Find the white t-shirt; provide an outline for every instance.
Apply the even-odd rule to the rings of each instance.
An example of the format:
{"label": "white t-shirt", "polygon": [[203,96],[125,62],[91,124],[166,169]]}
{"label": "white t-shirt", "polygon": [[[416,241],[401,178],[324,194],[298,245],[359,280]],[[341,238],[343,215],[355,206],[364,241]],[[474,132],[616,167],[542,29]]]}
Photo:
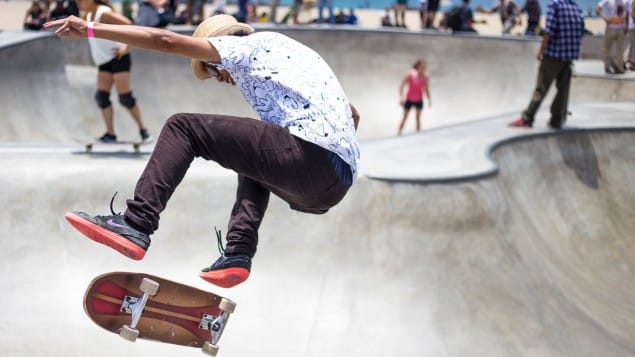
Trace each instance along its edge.
{"label": "white t-shirt", "polygon": [[332,70],[318,53],[304,45],[282,34],[271,32],[260,32],[245,36],[224,36],[207,39],[218,51],[222,59],[219,69],[225,69],[231,74],[243,96],[263,120],[289,129],[291,134],[317,145],[338,155],[350,166],[354,179],[356,177],[359,159],[359,151],[351,109],[343,90]]}
{"label": "white t-shirt", "polygon": [[[597,5],[599,7],[604,11],[606,15],[611,16],[617,16],[617,11],[618,5],[624,6],[624,9],[627,14],[631,14],[630,13],[624,0],[600,0]],[[607,24],[607,28],[616,29],[623,29],[624,27],[623,25],[619,25]],[[628,18],[627,21],[628,24]]]}
{"label": "white t-shirt", "polygon": [[628,30],[635,30],[635,20],[633,20],[632,15],[632,8],[633,0],[626,0],[625,4],[627,15]]}
{"label": "white t-shirt", "polygon": [[[125,44],[105,39],[93,38],[88,38],[91,53],[94,63],[99,66],[112,60],[116,55],[116,50]],[[89,13],[87,15],[87,21],[101,22],[101,17],[105,12],[112,11],[110,7],[103,5],[98,5],[95,14]]]}

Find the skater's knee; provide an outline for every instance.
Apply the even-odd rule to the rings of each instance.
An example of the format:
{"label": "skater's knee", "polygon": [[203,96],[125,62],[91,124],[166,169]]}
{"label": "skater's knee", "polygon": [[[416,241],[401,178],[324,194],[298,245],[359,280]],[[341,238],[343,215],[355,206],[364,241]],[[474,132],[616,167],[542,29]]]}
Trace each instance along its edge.
{"label": "skater's knee", "polygon": [[136,100],[131,91],[131,92],[126,93],[122,94],[119,95],[119,101],[121,105],[129,109],[133,108],[136,104]]}
{"label": "skater's knee", "polygon": [[165,126],[172,126],[183,127],[183,126],[188,124],[189,120],[187,119],[191,116],[185,113],[178,113],[171,115],[166,121]]}
{"label": "skater's knee", "polygon": [[97,90],[95,94],[95,99],[99,108],[103,109],[107,108],[111,106],[110,96],[110,92],[101,90]]}

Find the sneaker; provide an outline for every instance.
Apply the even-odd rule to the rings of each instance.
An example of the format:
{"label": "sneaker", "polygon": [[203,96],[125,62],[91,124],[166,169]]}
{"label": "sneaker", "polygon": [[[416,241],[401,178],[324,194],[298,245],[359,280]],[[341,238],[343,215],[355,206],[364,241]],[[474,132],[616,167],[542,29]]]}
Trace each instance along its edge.
{"label": "sneaker", "polygon": [[142,260],[150,244],[150,239],[148,235],[139,231],[131,226],[122,214],[115,214],[108,216],[92,216],[83,212],[77,211],[66,213],[65,217],[73,227],[89,238],[97,242],[108,246],[122,254],[134,260]]}
{"label": "sneaker", "polygon": [[514,121],[509,123],[508,126],[513,127],[524,127],[531,128],[533,124],[533,123],[521,117]]}
{"label": "sneaker", "polygon": [[143,128],[139,131],[142,142],[148,142],[152,141],[153,137],[149,133],[147,129],[145,128]]}
{"label": "sneaker", "polygon": [[550,128],[558,130],[562,128],[562,123],[556,122],[551,119],[550,121],[549,119],[548,125]]}
{"label": "sneaker", "polygon": [[105,133],[105,134],[101,136],[98,140],[104,143],[112,143],[117,141],[117,139],[116,135],[108,134],[110,133]]}
{"label": "sneaker", "polygon": [[221,255],[210,267],[203,268],[199,276],[206,281],[223,288],[230,288],[243,282],[250,276],[251,259],[247,254],[226,255],[222,245],[221,232],[216,230],[219,248]]}

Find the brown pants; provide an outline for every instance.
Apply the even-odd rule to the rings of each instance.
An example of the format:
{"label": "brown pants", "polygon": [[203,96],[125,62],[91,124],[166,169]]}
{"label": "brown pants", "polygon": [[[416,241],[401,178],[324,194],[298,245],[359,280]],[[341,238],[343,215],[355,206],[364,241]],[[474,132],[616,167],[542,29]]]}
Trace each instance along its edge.
{"label": "brown pants", "polygon": [[270,191],[290,204],[291,208],[300,211],[319,214],[326,212],[343,198],[349,188],[338,179],[327,151],[315,145],[291,135],[287,129],[261,120],[215,115],[181,113],[170,117],[161,131],[154,150],[135,188],[134,199],[127,201],[126,218],[141,230],[149,234],[158,229],[159,216],[195,157],[211,160],[238,173],[238,188],[228,227],[226,253],[231,254],[247,254],[254,257],[258,240],[258,230],[268,204]]}
{"label": "brown pants", "polygon": [[568,109],[568,103],[571,75],[571,61],[564,61],[548,56],[544,56],[540,64],[535,88],[529,104],[521,116],[526,120],[533,123],[535,115],[545,97],[552,82],[555,80],[557,93],[551,105],[551,123],[555,125],[562,125],[566,121]]}

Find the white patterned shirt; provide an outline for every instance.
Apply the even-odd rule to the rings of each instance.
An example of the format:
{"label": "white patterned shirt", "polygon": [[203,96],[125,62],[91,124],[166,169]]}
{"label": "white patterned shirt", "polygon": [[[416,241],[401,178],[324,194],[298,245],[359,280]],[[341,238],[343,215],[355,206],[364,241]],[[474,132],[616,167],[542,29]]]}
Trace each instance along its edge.
{"label": "white patterned shirt", "polygon": [[218,51],[223,62],[217,68],[227,70],[232,76],[237,86],[247,101],[263,120],[289,129],[291,134],[321,147],[336,154],[349,165],[353,177],[356,177],[359,158],[359,151],[351,109],[343,90],[332,70],[318,53],[304,45],[284,35],[273,32],[260,32],[245,36],[224,36],[207,39]]}

